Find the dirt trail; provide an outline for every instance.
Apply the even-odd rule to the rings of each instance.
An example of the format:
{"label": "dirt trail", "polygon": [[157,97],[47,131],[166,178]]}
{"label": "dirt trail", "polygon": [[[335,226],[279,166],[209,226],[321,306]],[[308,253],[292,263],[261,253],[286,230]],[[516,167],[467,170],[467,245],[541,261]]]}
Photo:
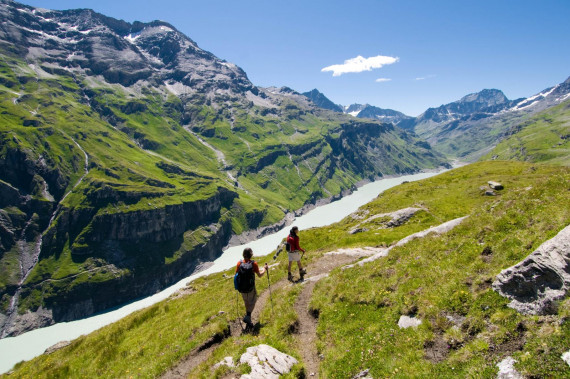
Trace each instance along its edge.
{"label": "dirt trail", "polygon": [[319,378],[319,372],[320,360],[316,346],[317,336],[316,332],[318,320],[318,315],[311,312],[309,306],[312,296],[314,288],[317,282],[335,268],[351,263],[360,258],[359,257],[342,254],[326,255],[316,261],[307,268],[308,273],[303,284],[305,286],[301,292],[294,306],[299,322],[297,336],[298,346],[305,368],[307,377],[315,378]]}
{"label": "dirt trail", "polygon": [[[317,379],[320,361],[316,347],[316,331],[318,319],[318,315],[314,315],[309,312],[309,305],[316,282],[327,275],[333,269],[353,262],[363,256],[349,255],[340,253],[335,255],[328,254],[318,259],[307,267],[307,274],[304,281],[298,281],[292,284],[284,278],[270,285],[272,293],[287,285],[300,285],[304,286],[294,306],[298,316],[298,328],[296,332],[299,349],[306,371],[306,375]],[[238,300],[240,317],[229,322],[229,328],[224,335],[215,336],[204,344],[191,352],[175,366],[162,375],[161,378],[186,378],[194,368],[208,359],[212,353],[227,337],[239,337],[244,331],[245,324],[241,320],[244,310],[241,296]],[[254,324],[253,334],[257,334],[262,326],[259,321],[260,315],[266,306],[270,306],[270,291],[265,289],[259,296],[252,317]],[[265,275],[263,278],[257,278],[257,280],[267,280]],[[233,309],[230,317],[236,317]],[[298,278],[298,273],[293,276]]]}

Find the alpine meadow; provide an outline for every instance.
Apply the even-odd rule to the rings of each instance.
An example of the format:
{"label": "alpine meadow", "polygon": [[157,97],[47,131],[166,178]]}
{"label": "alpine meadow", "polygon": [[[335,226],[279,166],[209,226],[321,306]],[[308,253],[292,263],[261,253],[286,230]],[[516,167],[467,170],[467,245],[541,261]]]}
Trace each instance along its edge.
{"label": "alpine meadow", "polygon": [[[330,66],[327,49],[306,53],[306,68],[316,59],[322,67],[313,83],[297,65],[299,80],[283,86],[257,85],[247,76],[261,77],[245,52],[240,56],[253,73],[202,48],[182,31],[188,25],[162,21],[126,21],[89,9],[50,10],[7,0],[0,0],[0,354],[7,356],[23,338],[62,323],[94,320],[116,309],[183,283],[171,296],[114,321],[105,322],[73,340],[56,339],[45,352],[4,362],[1,377],[34,378],[181,378],[570,378],[570,79],[565,71],[555,84],[544,84],[513,100],[497,88],[469,90],[436,84],[443,74],[408,73],[407,85],[401,76],[413,54],[352,58]],[[304,227],[299,218],[324,204],[339,205],[366,184],[421,173],[433,173],[426,179],[405,181],[375,194],[372,201],[344,213],[341,221]],[[365,91],[352,86],[367,76],[378,91],[392,91],[389,98],[403,97],[396,86],[432,85],[431,107],[415,115],[366,103]],[[280,49],[299,49],[285,42],[304,31],[302,41],[317,46],[309,29],[333,33],[319,15],[314,25],[301,24],[317,5],[303,5],[306,14],[292,21]],[[264,49],[253,42],[280,32],[282,14],[264,34],[252,35],[251,51]],[[201,27],[214,15],[203,11],[212,5],[189,3],[202,18],[194,27]],[[133,12],[154,19],[159,9],[143,3]],[[254,242],[274,233],[282,243],[250,248]],[[438,107],[436,89],[460,95]],[[276,65],[274,83],[287,83],[286,65]],[[395,12],[394,3],[363,4],[377,11]],[[219,262],[239,245],[239,258],[229,264]],[[346,11],[347,31],[356,12],[367,19],[364,9]],[[248,290],[238,288],[236,272],[248,276]],[[337,33],[335,51],[351,54]],[[251,3],[238,11],[228,3],[236,22]],[[317,9],[336,20],[342,11]],[[230,55],[232,35],[224,30]],[[255,2],[261,8],[289,9]],[[411,18],[425,6],[415,3]],[[404,101],[418,101],[416,92]],[[350,106],[337,103],[351,97]],[[214,273],[199,274],[211,266]]]}

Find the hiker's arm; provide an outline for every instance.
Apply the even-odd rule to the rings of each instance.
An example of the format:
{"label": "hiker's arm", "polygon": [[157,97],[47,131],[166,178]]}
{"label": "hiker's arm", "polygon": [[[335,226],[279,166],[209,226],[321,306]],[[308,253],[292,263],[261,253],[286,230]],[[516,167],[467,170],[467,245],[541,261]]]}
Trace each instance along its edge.
{"label": "hiker's arm", "polygon": [[268,272],[268,264],[266,263],[264,267],[265,268],[260,268],[258,272],[257,273],[258,277],[262,277],[266,272],[267,270]]}

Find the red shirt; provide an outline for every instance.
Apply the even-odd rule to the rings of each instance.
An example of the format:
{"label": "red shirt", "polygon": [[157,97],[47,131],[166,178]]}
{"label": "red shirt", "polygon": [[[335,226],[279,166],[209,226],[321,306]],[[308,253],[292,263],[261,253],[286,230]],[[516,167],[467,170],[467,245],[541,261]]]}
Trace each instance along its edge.
{"label": "red shirt", "polygon": [[243,259],[245,260],[240,260],[237,264],[236,269],[236,273],[238,272],[239,268],[242,263],[247,263],[252,262],[253,266],[253,272],[259,275],[260,274],[259,269],[257,262],[249,260],[250,259]]}
{"label": "red shirt", "polygon": [[300,247],[299,242],[299,237],[295,235],[296,236],[292,236],[291,233],[287,238],[287,242],[288,242],[291,248],[289,249],[292,251],[296,251],[298,250],[305,251]]}

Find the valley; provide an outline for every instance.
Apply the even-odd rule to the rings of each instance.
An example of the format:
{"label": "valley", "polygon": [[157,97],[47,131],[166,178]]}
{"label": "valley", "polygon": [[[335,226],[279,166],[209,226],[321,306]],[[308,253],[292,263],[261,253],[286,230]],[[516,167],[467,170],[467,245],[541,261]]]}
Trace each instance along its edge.
{"label": "valley", "polygon": [[[570,377],[570,279],[568,275],[570,207],[570,78],[526,98],[509,99],[500,89],[488,87],[414,116],[368,104],[337,105],[317,89],[302,93],[292,88],[254,85],[242,68],[205,50],[168,21],[128,22],[87,9],[51,10],[0,0],[0,237],[0,345],[67,324],[71,330],[82,321],[91,320],[86,335],[74,334],[27,362],[17,363],[7,376],[28,377],[318,377],[367,378],[394,377]],[[232,284],[235,263],[243,246],[254,246],[259,264],[269,263],[271,276],[256,279],[260,300],[254,312],[254,330],[242,329],[243,305]],[[303,263],[309,270],[305,280],[287,280],[287,253],[272,249],[285,235],[259,240],[294,223],[301,228]],[[406,58],[380,56],[368,58],[359,56],[320,70],[336,77],[406,62]],[[362,190],[369,197],[352,210],[343,201]],[[136,307],[100,325],[98,319],[131,306]],[[398,81],[375,77],[374,84],[387,86]],[[430,74],[406,81],[416,83],[435,76]],[[314,210],[311,223],[298,216]]]}

